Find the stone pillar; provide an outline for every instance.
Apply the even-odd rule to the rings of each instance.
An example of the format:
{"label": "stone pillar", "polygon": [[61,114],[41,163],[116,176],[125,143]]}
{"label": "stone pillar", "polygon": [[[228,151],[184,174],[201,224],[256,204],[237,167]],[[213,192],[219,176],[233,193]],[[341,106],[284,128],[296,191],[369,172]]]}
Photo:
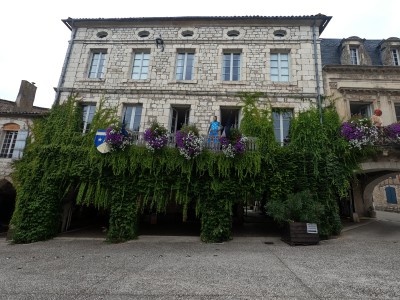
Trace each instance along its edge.
{"label": "stone pillar", "polygon": [[357,183],[352,183],[353,201],[354,205],[353,210],[353,221],[355,222],[359,222],[359,217],[361,217],[368,216],[366,211],[365,208],[363,196],[363,191],[362,187],[359,183],[355,182]]}

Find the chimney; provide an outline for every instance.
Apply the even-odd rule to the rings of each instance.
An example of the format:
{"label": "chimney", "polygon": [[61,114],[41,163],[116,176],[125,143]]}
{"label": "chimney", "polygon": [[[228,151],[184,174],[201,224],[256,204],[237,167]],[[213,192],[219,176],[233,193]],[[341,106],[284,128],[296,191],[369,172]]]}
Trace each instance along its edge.
{"label": "chimney", "polygon": [[32,110],[33,104],[35,97],[37,87],[32,83],[29,82],[25,80],[22,80],[21,83],[19,92],[16,101],[17,110],[20,111],[24,111],[28,112]]}

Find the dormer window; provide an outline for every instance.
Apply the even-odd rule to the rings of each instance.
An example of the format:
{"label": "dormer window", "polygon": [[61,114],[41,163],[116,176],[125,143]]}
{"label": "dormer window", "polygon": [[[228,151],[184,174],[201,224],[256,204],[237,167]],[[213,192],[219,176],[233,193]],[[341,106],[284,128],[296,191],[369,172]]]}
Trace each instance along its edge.
{"label": "dormer window", "polygon": [[356,47],[350,47],[350,61],[352,65],[359,65],[359,57],[358,48]]}
{"label": "dormer window", "polygon": [[399,66],[399,53],[398,49],[391,49],[392,59],[393,65],[398,66]]}

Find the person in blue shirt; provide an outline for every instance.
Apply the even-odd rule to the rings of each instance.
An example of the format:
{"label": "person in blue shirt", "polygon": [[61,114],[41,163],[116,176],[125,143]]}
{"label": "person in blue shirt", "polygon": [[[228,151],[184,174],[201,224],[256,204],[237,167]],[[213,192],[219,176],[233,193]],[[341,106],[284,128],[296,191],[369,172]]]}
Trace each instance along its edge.
{"label": "person in blue shirt", "polygon": [[208,131],[209,136],[208,140],[209,144],[210,142],[214,142],[215,143],[219,141],[219,136],[220,136],[219,132],[220,128],[220,123],[221,122],[217,121],[217,116],[215,116],[214,115],[213,120],[210,124]]}

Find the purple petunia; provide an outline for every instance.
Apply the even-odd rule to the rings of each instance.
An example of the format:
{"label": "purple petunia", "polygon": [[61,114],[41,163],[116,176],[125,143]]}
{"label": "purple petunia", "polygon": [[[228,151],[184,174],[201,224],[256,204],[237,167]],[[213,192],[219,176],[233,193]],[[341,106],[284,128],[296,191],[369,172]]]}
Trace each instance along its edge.
{"label": "purple petunia", "polygon": [[222,152],[224,153],[226,157],[231,157],[231,158],[235,157],[236,154],[243,154],[246,150],[246,144],[247,138],[240,134],[239,135],[233,138],[233,140],[229,139],[226,137],[221,137],[219,140],[221,144],[222,148]]}
{"label": "purple petunia", "polygon": [[161,149],[167,145],[168,139],[165,129],[161,128],[156,127],[158,126],[154,126],[151,128],[149,128],[145,130],[144,135],[144,139],[147,143],[146,144],[147,149],[148,149],[153,152],[156,150]]}
{"label": "purple petunia", "polygon": [[176,143],[180,154],[188,160],[197,156],[202,152],[204,145],[204,139],[196,134],[192,131],[188,130],[181,130],[176,133]]}
{"label": "purple petunia", "polygon": [[400,123],[394,123],[390,125],[385,127],[384,132],[385,135],[389,140],[394,141],[400,141]]}
{"label": "purple petunia", "polygon": [[114,125],[107,128],[105,141],[110,147],[111,151],[114,151],[120,149],[120,150],[124,150],[126,146],[131,144],[132,142],[132,137],[131,133],[125,130],[123,134],[123,132],[121,127],[116,125]]}

